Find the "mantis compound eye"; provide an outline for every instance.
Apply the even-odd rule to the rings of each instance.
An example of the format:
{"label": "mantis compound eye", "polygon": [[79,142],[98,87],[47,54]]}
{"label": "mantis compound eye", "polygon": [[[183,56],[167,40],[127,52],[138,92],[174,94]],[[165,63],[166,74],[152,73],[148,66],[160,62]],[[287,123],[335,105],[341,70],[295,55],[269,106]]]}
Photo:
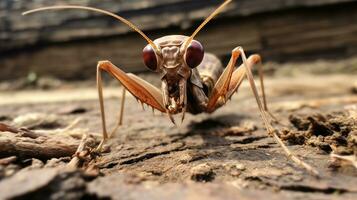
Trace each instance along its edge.
{"label": "mantis compound eye", "polygon": [[154,49],[150,46],[152,45],[147,45],[143,50],[143,57],[144,63],[150,70],[155,71],[156,71],[158,67],[157,65],[158,63],[156,55]]}
{"label": "mantis compound eye", "polygon": [[197,41],[193,40],[186,50],[185,59],[186,64],[191,68],[195,68],[196,67],[202,62],[204,55],[204,50],[202,45]]}

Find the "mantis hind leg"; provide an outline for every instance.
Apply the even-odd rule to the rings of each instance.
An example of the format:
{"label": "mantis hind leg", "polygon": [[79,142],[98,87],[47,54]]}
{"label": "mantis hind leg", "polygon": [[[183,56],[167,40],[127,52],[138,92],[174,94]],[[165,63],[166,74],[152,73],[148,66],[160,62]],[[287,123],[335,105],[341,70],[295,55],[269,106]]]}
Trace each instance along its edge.
{"label": "mantis hind leg", "polygon": [[[259,97],[258,91],[252,74],[251,69],[255,63],[259,63],[261,58],[256,55],[252,56],[248,59],[246,58],[245,53],[242,47],[237,47],[232,51],[232,55],[230,60],[226,68],[218,80],[213,89],[208,104],[207,108],[207,112],[212,112],[220,106],[224,105],[227,99],[231,97],[246,76],[249,82],[252,91],[259,109],[259,111],[265,127],[269,135],[273,137],[275,141],[279,144],[284,151],[287,156],[298,165],[304,168],[311,173],[317,176],[319,173],[312,167],[308,164],[301,160],[293,154],[291,152],[279,137],[277,134],[277,130],[273,127],[269,120],[269,118]],[[237,59],[241,56],[242,57],[243,65],[241,65],[240,69],[234,70]]]}
{"label": "mantis hind leg", "polygon": [[[227,93],[224,98],[219,98],[213,108],[209,108],[211,111],[217,109],[225,104],[225,100],[231,98],[238,89],[245,77],[245,69],[243,64],[238,67],[238,68],[234,70],[231,76],[231,79],[228,86]],[[258,67],[258,71],[259,75],[262,98],[264,111],[268,113],[271,118],[274,122],[280,123],[274,115],[269,111],[266,96],[264,81],[264,74],[263,67],[260,54],[255,54],[250,56],[247,60],[247,65],[251,68],[257,65]],[[203,78],[203,82],[205,82],[205,78],[209,78],[215,82],[209,80],[207,85],[216,84],[218,78],[216,76],[222,75],[223,68],[220,63],[215,63],[211,61],[211,66],[207,68],[199,69],[201,77]],[[210,89],[211,89],[208,94],[212,93],[213,87],[212,85]],[[212,63],[214,63],[216,69],[212,69]],[[213,75],[214,79],[210,78]],[[214,72],[214,74],[211,73]]]}
{"label": "mantis hind leg", "polygon": [[[269,115],[274,122],[279,123],[280,123],[278,119],[272,114],[268,108],[267,100],[266,95],[264,81],[264,73],[261,56],[257,54],[253,54],[255,55],[252,55],[248,58],[246,63],[250,69],[257,65],[258,67],[258,72],[260,84],[261,93],[262,95],[263,107],[264,111]],[[245,69],[244,64],[242,64],[233,72],[228,91],[228,98],[230,99],[237,91],[239,87],[243,81],[245,77],[246,70]]]}

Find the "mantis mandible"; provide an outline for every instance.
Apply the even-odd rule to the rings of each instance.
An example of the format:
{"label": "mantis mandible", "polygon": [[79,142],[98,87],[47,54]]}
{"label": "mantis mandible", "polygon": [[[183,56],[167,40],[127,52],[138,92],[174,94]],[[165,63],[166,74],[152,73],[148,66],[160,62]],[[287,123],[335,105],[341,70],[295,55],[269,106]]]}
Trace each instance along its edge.
{"label": "mantis mandible", "polygon": [[[97,67],[97,85],[100,107],[103,133],[103,137],[97,149],[100,150],[104,144],[122,123],[124,106],[125,90],[129,91],[133,96],[141,102],[148,105],[154,109],[167,114],[171,121],[175,123],[173,115],[180,114],[183,122],[186,111],[192,114],[205,113],[212,113],[226,103],[238,89],[245,77],[247,77],[258,107],[262,120],[267,131],[283,149],[287,156],[299,165],[314,175],[318,175],[318,172],[312,167],[291,153],[290,151],[278,136],[277,131],[271,124],[270,120],[272,116],[268,110],[265,94],[263,78],[263,73],[260,56],[256,54],[247,58],[242,47],[237,47],[232,50],[229,62],[224,69],[219,59],[214,55],[209,53],[205,53],[202,44],[194,38],[204,26],[223,10],[232,0],[226,0],[211,14],[204,21],[194,32],[191,36],[177,35],[164,36],[153,41],[131,22],[120,16],[107,11],[95,8],[82,6],[70,5],[43,7],[25,12],[24,15],[45,10],[68,9],[79,9],[93,11],[108,15],[115,18],[128,26],[138,33],[146,40],[148,44],[143,50],[143,60],[145,65],[151,70],[161,74],[161,90],[133,74],[124,72],[109,61],[99,61]],[[120,82],[124,86],[119,121],[111,135],[107,133],[103,94],[103,85],[101,75],[103,71],[107,72]],[[251,69],[254,65],[258,65],[263,99],[263,103],[261,102]],[[236,68],[236,61],[241,58],[243,64]]]}

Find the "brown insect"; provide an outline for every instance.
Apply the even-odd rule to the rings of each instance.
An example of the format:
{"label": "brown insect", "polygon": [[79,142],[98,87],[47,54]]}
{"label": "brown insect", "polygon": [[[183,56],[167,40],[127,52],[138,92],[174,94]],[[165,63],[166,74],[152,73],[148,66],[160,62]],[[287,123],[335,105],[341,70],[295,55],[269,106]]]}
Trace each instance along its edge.
{"label": "brown insect", "polygon": [[[226,103],[238,89],[245,77],[247,77],[258,106],[263,121],[268,134],[272,136],[283,149],[289,158],[313,174],[318,175],[316,170],[292,154],[278,136],[270,121],[274,118],[268,111],[264,89],[263,74],[260,55],[253,55],[247,58],[242,47],[238,47],[232,50],[231,57],[228,64],[225,69],[218,58],[214,55],[209,53],[205,53],[203,47],[200,42],[194,39],[198,32],[228,4],[232,1],[230,0],[225,0],[194,32],[191,36],[175,35],[164,36],[153,41],[146,36],[142,31],[129,21],[113,13],[100,9],[89,7],[69,5],[45,7],[32,10],[23,13],[24,15],[40,11],[59,9],[77,9],[88,10],[102,13],[114,17],[127,25],[141,35],[149,43],[143,50],[143,58],[145,65],[151,70],[162,74],[161,79],[162,83],[161,90],[133,74],[124,72],[109,61],[99,61],[97,68],[97,85],[99,97],[103,132],[103,138],[98,148],[99,151],[105,142],[117,129],[122,123],[125,98],[125,91],[127,90],[136,98],[141,102],[150,106],[154,109],[167,114],[173,123],[176,123],[171,115],[182,114],[183,121],[186,112],[193,114],[204,113],[212,113]],[[105,71],[114,77],[124,86],[119,121],[112,134],[108,135],[106,125],[102,87],[101,71]],[[254,65],[258,65],[263,99],[263,104],[260,99],[251,69]],[[235,68],[238,57],[242,58],[243,64],[236,69]]]}

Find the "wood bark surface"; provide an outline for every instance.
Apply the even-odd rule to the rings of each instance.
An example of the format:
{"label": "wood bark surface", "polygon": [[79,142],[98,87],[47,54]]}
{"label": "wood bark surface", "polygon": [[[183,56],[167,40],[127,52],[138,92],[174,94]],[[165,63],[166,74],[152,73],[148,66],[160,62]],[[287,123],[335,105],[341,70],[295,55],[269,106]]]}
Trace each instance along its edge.
{"label": "wood bark surface", "polygon": [[[309,76],[305,75],[294,77],[275,77],[266,79],[267,92],[270,109],[283,125],[273,125],[281,130],[282,137],[292,151],[302,159],[313,166],[322,174],[319,180],[292,163],[285,155],[282,150],[265,131],[249,87],[243,84],[239,91],[227,105],[211,115],[187,115],[184,123],[178,127],[173,126],[164,114],[152,116],[151,110],[142,111],[135,99],[128,96],[125,111],[124,124],[107,144],[104,152],[91,160],[78,154],[74,155],[77,161],[90,162],[77,169],[69,169],[65,167],[71,158],[46,158],[30,153],[27,158],[18,156],[29,149],[17,148],[7,157],[0,159],[0,199],[27,199],[31,198],[46,199],[218,199],[285,199],[289,200],[302,199],[357,199],[357,169],[351,163],[331,158],[331,152],[341,155],[357,156],[357,123],[357,97],[353,90],[356,75],[339,75]],[[55,114],[62,128],[80,116],[83,120],[77,125],[97,134],[101,132],[101,124],[98,102],[91,97],[98,94],[94,88],[78,97],[77,93],[84,89],[74,85],[65,87],[66,96],[62,91],[37,91],[36,97],[50,95],[56,97],[58,101],[45,102],[43,101],[28,103],[27,99],[33,98],[34,91],[16,91],[17,95],[12,97],[17,104],[1,100],[10,97],[0,94],[1,123],[12,124],[20,116],[35,112]],[[108,127],[114,127],[119,106],[120,87],[107,93],[106,100]],[[48,141],[40,142],[29,137],[7,132],[0,132],[0,141],[4,138],[17,138],[8,142],[28,140],[36,148],[32,151],[42,152]],[[73,144],[62,134],[55,138],[69,145]],[[81,137],[71,138],[74,144],[79,144]],[[6,150],[6,145],[1,143],[0,152]],[[14,142],[15,147],[21,147],[24,143]],[[36,127],[49,127],[43,124]]]}

